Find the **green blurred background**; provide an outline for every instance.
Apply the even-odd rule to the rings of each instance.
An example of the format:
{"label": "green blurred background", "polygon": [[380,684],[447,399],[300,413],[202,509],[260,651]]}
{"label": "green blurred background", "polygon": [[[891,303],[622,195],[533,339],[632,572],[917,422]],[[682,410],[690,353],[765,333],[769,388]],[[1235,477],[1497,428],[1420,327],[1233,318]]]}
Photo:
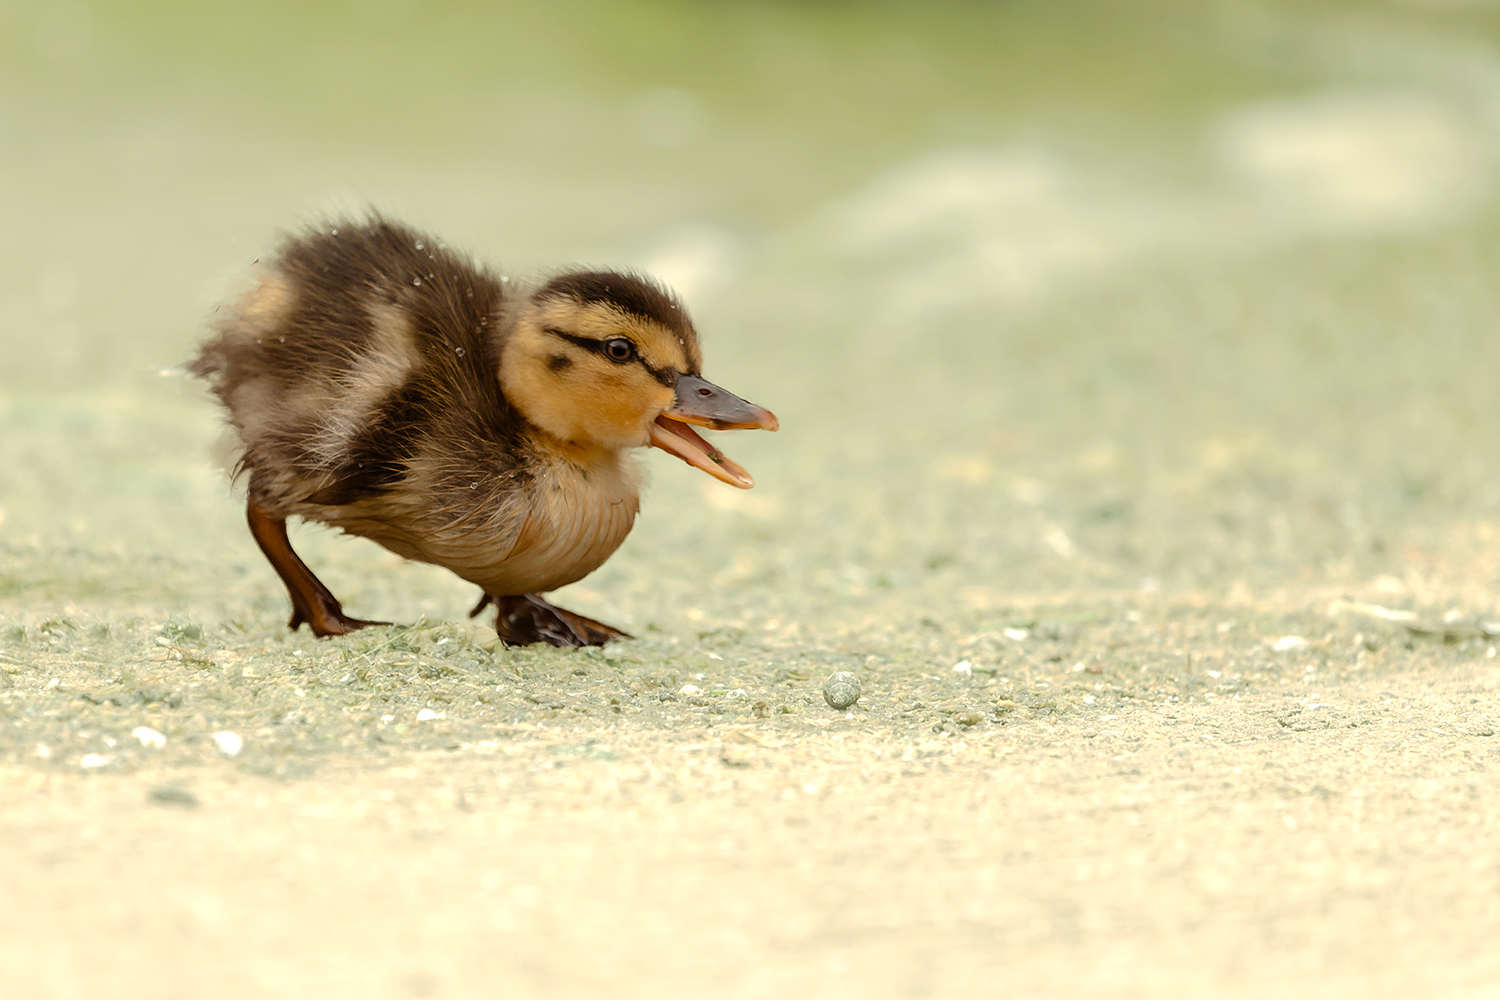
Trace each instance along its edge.
{"label": "green blurred background", "polygon": [[[814,633],[884,629],[892,643],[922,618],[986,618],[1028,601],[1162,593],[1230,600],[1292,587],[1307,595],[1362,588],[1481,613],[1496,609],[1500,435],[1496,188],[1500,163],[1500,18],[1493,4],[1457,2],[696,2],[120,4],[0,1],[0,613],[17,622],[67,615],[252,619],[272,633],[286,600],[242,528],[241,512],[213,458],[220,416],[178,371],[219,303],[283,228],[373,205],[521,276],[567,262],[646,267],[680,288],[705,335],[708,376],[781,415],[782,433],[725,437],[724,445],[762,484],[738,495],[659,455],[637,532],[571,603],[631,628],[795,618]],[[369,544],[304,530],[299,542],[355,615],[458,618],[473,596],[440,571],[403,565]]]}

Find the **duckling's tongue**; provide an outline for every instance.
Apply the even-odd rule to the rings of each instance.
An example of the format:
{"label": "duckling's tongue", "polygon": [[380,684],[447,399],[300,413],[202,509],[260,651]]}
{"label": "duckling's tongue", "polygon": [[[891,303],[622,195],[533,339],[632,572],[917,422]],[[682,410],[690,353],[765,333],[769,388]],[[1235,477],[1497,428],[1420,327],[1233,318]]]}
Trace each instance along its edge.
{"label": "duckling's tongue", "polygon": [[733,486],[744,489],[753,488],[754,480],[744,468],[722,454],[684,422],[661,415],[650,428],[650,444],[676,455],[688,463]]}

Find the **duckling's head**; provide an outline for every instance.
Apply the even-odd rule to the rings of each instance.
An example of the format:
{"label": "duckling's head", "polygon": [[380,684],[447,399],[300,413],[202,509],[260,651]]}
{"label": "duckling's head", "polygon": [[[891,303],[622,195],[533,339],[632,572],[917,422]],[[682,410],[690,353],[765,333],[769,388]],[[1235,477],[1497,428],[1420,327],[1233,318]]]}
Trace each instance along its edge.
{"label": "duckling's head", "polygon": [[777,428],[776,416],[702,379],[699,340],[685,309],[673,295],[647,278],[615,272],[572,272],[550,280],[520,305],[499,361],[502,390],[522,415],[557,441],[576,448],[618,450],[655,444],[732,485],[748,489],[754,482],[744,469],[722,455],[686,425],[696,424],[718,428]]}

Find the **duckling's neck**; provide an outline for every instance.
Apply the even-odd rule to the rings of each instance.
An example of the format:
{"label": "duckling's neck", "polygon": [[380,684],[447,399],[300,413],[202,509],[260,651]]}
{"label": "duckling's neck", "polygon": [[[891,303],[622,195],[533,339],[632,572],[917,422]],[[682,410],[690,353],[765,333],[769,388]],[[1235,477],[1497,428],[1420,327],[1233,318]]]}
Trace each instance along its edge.
{"label": "duckling's neck", "polygon": [[548,471],[540,478],[548,485],[544,492],[578,510],[613,507],[623,502],[635,510],[644,476],[640,464],[631,453],[634,449],[610,448],[594,443],[566,442],[539,428],[535,441],[540,463]]}
{"label": "duckling's neck", "polygon": [[568,441],[558,437],[544,428],[538,427],[535,442],[555,461],[575,466],[586,472],[610,470],[628,464],[626,457],[627,449],[612,448],[593,442]]}
{"label": "duckling's neck", "polygon": [[467,577],[494,594],[546,592],[582,578],[602,564],[626,537],[638,511],[642,473],[638,463],[624,449],[585,448],[554,441],[542,443],[540,466],[529,494],[525,523],[513,547],[507,552],[503,567],[486,567]]}

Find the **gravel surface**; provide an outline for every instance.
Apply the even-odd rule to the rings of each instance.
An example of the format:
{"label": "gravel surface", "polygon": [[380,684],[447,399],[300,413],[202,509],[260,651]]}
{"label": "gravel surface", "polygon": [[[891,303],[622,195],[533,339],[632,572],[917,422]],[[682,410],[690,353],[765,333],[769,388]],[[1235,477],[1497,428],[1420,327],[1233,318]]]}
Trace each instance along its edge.
{"label": "gravel surface", "polygon": [[[1330,615],[1136,600],[1040,610],[1006,635],[930,629],[953,649],[927,672],[852,650],[867,692],[848,717],[823,705],[817,681],[828,659],[786,660],[774,639],[746,635],[687,655],[666,639],[586,652],[492,652],[481,629],[450,625],[372,630],[340,643],[137,627],[110,638],[133,649],[125,676],[65,645],[80,625],[59,623],[6,640],[2,867],[9,873],[0,947],[14,996],[267,994],[634,996],[695,993],[708,981],[727,996],[940,996],[1002,982],[1011,995],[1285,995],[1315,981],[1321,994],[1484,995],[1500,971],[1491,935],[1500,919],[1500,743],[1495,705],[1500,668],[1484,635],[1445,641],[1336,607]],[[1296,644],[1249,623],[1296,625]]]}

